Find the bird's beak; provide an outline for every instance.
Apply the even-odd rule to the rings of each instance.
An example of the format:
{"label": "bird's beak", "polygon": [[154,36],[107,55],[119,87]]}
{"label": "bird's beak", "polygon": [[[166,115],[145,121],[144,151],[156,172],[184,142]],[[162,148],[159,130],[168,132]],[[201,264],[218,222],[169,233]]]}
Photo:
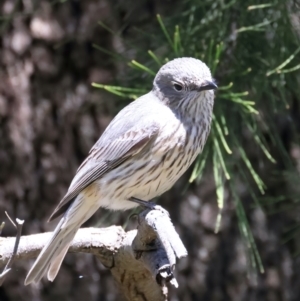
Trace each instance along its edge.
{"label": "bird's beak", "polygon": [[209,80],[205,81],[200,85],[202,86],[199,86],[197,90],[200,92],[201,91],[203,91],[216,89],[219,87],[212,81],[207,81]]}

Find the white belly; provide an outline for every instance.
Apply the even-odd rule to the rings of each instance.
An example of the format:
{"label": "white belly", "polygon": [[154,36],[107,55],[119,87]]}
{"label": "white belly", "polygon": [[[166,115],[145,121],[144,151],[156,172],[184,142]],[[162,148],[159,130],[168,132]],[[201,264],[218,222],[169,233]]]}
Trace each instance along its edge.
{"label": "white belly", "polygon": [[200,145],[195,145],[193,140],[185,145],[185,135],[180,134],[178,139],[174,139],[174,143],[173,147],[158,152],[154,151],[155,155],[153,155],[153,149],[149,151],[152,155],[146,154],[131,161],[126,161],[120,166],[111,171],[98,181],[99,189],[102,196],[100,206],[109,208],[115,210],[126,210],[137,206],[137,204],[127,200],[131,197],[135,197],[147,201],[152,199],[160,195],[171,188],[175,183],[187,169],[194,160],[201,150]]}

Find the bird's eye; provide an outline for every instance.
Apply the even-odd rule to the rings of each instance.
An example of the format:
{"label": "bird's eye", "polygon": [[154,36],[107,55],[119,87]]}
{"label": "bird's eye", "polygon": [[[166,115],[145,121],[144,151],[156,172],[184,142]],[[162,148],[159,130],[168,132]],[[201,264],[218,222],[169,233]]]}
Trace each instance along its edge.
{"label": "bird's eye", "polygon": [[177,91],[181,91],[183,88],[183,86],[177,83],[174,83],[173,85],[175,90]]}

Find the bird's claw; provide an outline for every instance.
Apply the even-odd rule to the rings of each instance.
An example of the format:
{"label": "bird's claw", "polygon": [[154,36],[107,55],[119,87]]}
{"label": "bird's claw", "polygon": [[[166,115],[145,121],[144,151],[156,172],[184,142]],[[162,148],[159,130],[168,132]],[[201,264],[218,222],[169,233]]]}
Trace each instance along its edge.
{"label": "bird's claw", "polygon": [[129,200],[138,204],[146,208],[151,210],[155,210],[157,206],[154,202],[146,201],[133,197],[132,197],[130,198],[129,199]]}

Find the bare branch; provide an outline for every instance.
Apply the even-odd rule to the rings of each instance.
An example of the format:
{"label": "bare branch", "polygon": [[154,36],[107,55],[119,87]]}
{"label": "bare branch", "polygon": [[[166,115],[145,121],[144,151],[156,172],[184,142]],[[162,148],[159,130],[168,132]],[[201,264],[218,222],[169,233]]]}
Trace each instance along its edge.
{"label": "bare branch", "polygon": [[8,218],[17,230],[17,232],[14,246],[12,254],[7,263],[3,271],[0,275],[0,286],[2,286],[6,276],[11,269],[12,266],[17,254],[19,243],[21,237],[22,229],[24,222],[24,220],[19,220],[21,219],[16,218],[16,225],[5,210],[5,213]]}
{"label": "bare branch", "polygon": [[[173,273],[174,267],[176,263],[176,258],[186,256],[187,253],[182,243],[171,222],[168,212],[159,206],[146,210],[138,215],[139,224],[138,229],[126,232],[120,227],[114,226],[102,229],[94,228],[88,228],[80,229],[76,235],[68,252],[81,252],[90,253],[96,256],[111,272],[127,300],[166,301],[168,293],[167,284],[170,283],[176,287],[178,285]],[[49,239],[52,233],[39,234],[21,237],[18,248],[17,242],[12,238],[0,238],[0,266],[8,263],[13,249],[13,260],[28,259],[35,258]]]}
{"label": "bare branch", "polygon": [[5,222],[2,222],[0,226],[0,236],[2,233],[2,231],[5,226]]}
{"label": "bare branch", "polygon": [[9,220],[13,225],[16,229],[17,228],[16,224],[14,222],[7,212],[6,210],[5,213],[5,214]]}

